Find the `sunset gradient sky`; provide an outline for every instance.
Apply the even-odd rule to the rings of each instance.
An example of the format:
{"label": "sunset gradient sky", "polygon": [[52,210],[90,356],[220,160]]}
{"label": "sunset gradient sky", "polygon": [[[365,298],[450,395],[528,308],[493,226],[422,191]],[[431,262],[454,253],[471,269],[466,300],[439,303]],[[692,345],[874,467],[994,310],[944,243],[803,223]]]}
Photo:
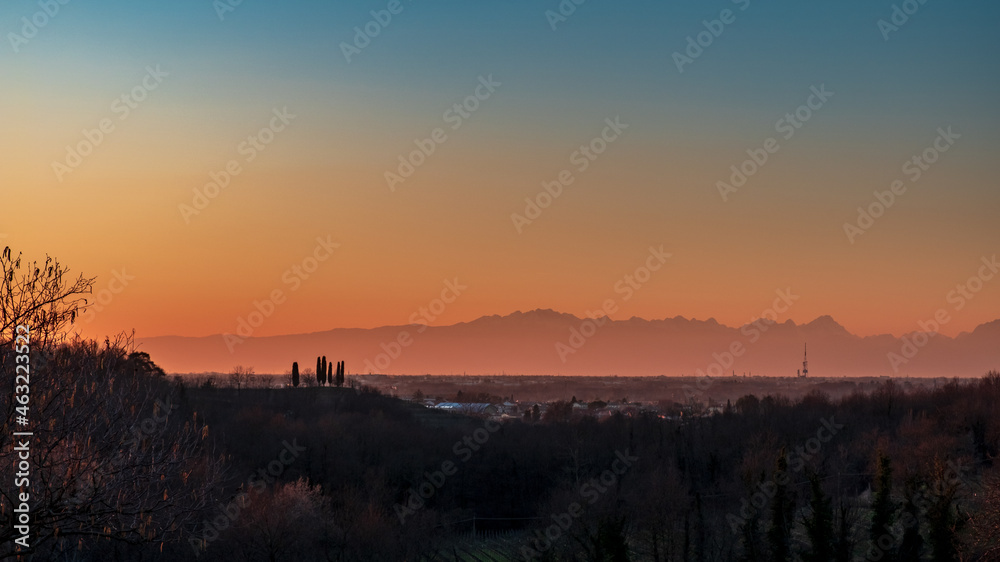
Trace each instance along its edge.
{"label": "sunset gradient sky", "polygon": [[[210,0],[159,2],[68,2],[26,41],[12,39],[41,8],[37,2],[17,0],[0,5],[3,134],[0,138],[0,242],[35,259],[51,253],[76,272],[98,277],[95,288],[110,298],[82,324],[85,335],[97,336],[135,328],[139,337],[228,333],[276,289],[284,297],[254,336],[404,324],[455,278],[469,287],[433,321],[444,325],[517,310],[548,308],[581,315],[613,297],[622,305],[615,318],[687,316],[739,325],[760,314],[786,286],[801,297],[784,317],[803,323],[827,313],[858,335],[907,332],[948,304],[948,293],[979,272],[982,258],[1000,253],[997,156],[1000,151],[1000,3],[928,0],[886,39],[877,22],[893,17],[893,1],[790,2],[734,1],[584,2],[553,29],[544,12],[559,9],[558,0],[499,2],[408,2],[349,63],[341,49],[390,2],[244,2],[220,17]],[[1000,317],[1000,276],[988,281],[941,332],[952,335]],[[716,185],[773,136],[780,149],[725,202]],[[899,178],[907,189],[865,233],[850,241],[843,227]],[[520,234],[511,219],[565,168],[575,180]],[[389,190],[385,175],[438,127],[448,136],[404,182]],[[629,127],[581,173],[570,156],[616,117]],[[673,256],[625,302],[614,287],[660,245]],[[681,73],[673,57],[725,9],[735,18]],[[902,166],[949,128],[960,136],[915,182]],[[787,141],[774,127],[823,86],[834,93]],[[181,210],[232,159],[242,171],[195,216]],[[104,120],[115,126],[78,166],[58,177],[54,168]],[[294,116],[250,162],[240,146],[284,108]],[[475,93],[481,77],[500,83],[455,130],[445,112]],[[287,272],[314,253],[318,237],[340,244],[308,277],[291,284]],[[125,112],[121,99],[147,78],[146,98]]]}

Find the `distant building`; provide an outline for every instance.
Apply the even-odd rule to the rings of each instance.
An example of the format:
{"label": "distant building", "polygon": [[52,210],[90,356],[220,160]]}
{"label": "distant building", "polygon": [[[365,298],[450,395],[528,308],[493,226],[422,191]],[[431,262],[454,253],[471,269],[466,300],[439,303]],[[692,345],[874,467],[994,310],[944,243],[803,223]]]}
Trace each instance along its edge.
{"label": "distant building", "polygon": [[443,402],[436,405],[435,408],[439,409],[467,415],[484,416],[497,416],[504,412],[501,405],[486,403],[469,403]]}

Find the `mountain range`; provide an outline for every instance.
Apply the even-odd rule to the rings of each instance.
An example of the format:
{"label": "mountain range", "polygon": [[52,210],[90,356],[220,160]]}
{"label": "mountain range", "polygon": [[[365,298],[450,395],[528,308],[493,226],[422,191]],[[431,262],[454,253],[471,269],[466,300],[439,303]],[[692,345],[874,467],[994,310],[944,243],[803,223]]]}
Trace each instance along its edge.
{"label": "mountain range", "polygon": [[169,373],[227,372],[236,365],[252,366],[257,373],[287,373],[296,360],[302,370],[310,368],[318,355],[325,355],[332,361],[345,360],[348,373],[510,375],[619,375],[623,376],[692,375],[728,376],[739,375],[795,376],[802,367],[804,350],[808,344],[809,376],[980,376],[992,369],[1000,369],[1000,319],[989,322],[954,337],[917,331],[898,338],[889,334],[863,337],[852,334],[828,315],[804,324],[759,322],[738,327],[725,326],[713,319],[699,320],[680,317],[651,320],[634,317],[625,320],[587,319],[546,309],[531,311],[481,317],[473,321],[444,326],[405,325],[363,329],[336,329],[314,333],[233,339],[219,335],[199,337],[162,336],[138,339],[139,349],[146,352]]}

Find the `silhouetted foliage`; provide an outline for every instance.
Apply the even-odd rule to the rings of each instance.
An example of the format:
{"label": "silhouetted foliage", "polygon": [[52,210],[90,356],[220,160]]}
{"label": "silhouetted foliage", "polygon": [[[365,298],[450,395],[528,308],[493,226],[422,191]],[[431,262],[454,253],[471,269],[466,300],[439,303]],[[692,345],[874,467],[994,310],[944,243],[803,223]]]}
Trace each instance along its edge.
{"label": "silhouetted foliage", "polygon": [[243,386],[247,385],[250,380],[254,375],[254,371],[253,367],[245,367],[241,365],[238,365],[231,370],[229,374],[230,385],[234,387],[239,391]]}
{"label": "silhouetted foliage", "polygon": [[92,292],[95,278],[86,278],[81,275],[71,282],[68,276],[70,270],[62,265],[58,260],[47,256],[44,262],[23,262],[20,252],[14,258],[9,245],[0,254],[0,344],[6,349],[15,338],[15,331],[18,325],[30,326],[33,344],[37,349],[47,348],[65,338],[68,328],[86,309],[88,302],[83,296]]}
{"label": "silhouetted foliage", "polygon": [[794,502],[788,492],[788,477],[789,479],[787,456],[784,449],[782,449],[777,460],[773,481],[774,495],[772,501],[771,511],[772,515],[770,527],[768,531],[768,542],[771,553],[771,560],[778,562],[789,560],[790,554],[790,539]]}
{"label": "silhouetted foliage", "polygon": [[852,538],[849,517],[850,511],[846,505],[841,504],[838,510],[837,527],[837,534],[834,549],[834,558],[835,562],[850,562],[853,558],[852,554],[854,549],[855,542]]}
{"label": "silhouetted foliage", "polygon": [[953,500],[958,490],[958,482],[948,478],[944,467],[939,462],[935,470],[934,479],[935,483],[931,488],[931,500],[927,515],[927,521],[929,529],[928,540],[932,560],[936,562],[951,562],[958,559],[958,540],[957,533],[962,523]]}
{"label": "silhouetted foliage", "polygon": [[[951,459],[963,466],[976,455],[967,420],[983,415],[987,445],[994,445],[1000,424],[990,414],[1000,391],[980,382],[892,393],[894,406],[887,412],[884,391],[858,392],[836,400],[813,394],[796,403],[783,398],[734,400],[730,414],[669,420],[643,411],[595,420],[590,410],[574,410],[570,401],[524,409],[525,423],[506,421],[480,445],[471,437],[484,430],[482,420],[444,413],[379,395],[363,385],[350,392],[298,392],[287,398],[281,391],[244,390],[239,400],[211,398],[227,390],[189,391],[193,403],[213,404],[205,420],[226,436],[225,449],[238,472],[250,472],[272,461],[283,440],[294,440],[308,450],[274,484],[274,491],[301,478],[328,500],[330,526],[301,536],[303,547],[339,560],[452,559],[497,533],[507,538],[501,551],[517,557],[574,502],[582,505],[581,515],[537,556],[541,560],[761,560],[857,560],[869,555],[874,522],[881,526],[879,560],[899,560],[913,552],[912,544],[930,556],[932,489],[935,459]],[[958,531],[967,516],[960,504],[985,514],[990,504],[957,481],[940,535],[969,560],[990,551],[992,536],[971,522],[967,536]],[[431,480],[447,460],[458,468],[401,523],[393,506],[407,505],[412,491]],[[640,459],[587,502],[580,487],[599,480],[625,450]],[[225,546],[237,536],[225,535],[210,547],[201,560],[221,560],[236,550]],[[929,502],[906,504],[911,488],[896,484],[894,467],[903,466],[902,482],[913,482]],[[841,428],[817,449],[805,446],[820,428]],[[914,508],[925,523],[907,526],[907,513]],[[808,507],[796,513],[795,497],[809,498]],[[473,516],[476,520],[477,539],[469,539]]]}
{"label": "silhouetted foliage", "polygon": [[145,352],[134,351],[129,354],[128,360],[132,363],[134,374],[141,374],[159,377],[165,377],[166,373],[150,358],[149,354]]}
{"label": "silhouetted foliage", "polygon": [[905,486],[904,502],[902,507],[901,520],[905,526],[898,551],[899,560],[920,560],[923,547],[923,539],[919,532],[921,515],[919,507],[916,500],[921,492],[920,487],[916,478],[909,478]]}
{"label": "silhouetted foliage", "polygon": [[[877,461],[874,496],[872,507],[869,537],[872,550],[881,551],[890,560],[895,560],[895,553],[891,541],[889,548],[885,548],[878,542],[885,536],[893,536],[891,527],[895,519],[896,507],[891,499],[893,471],[890,458],[881,450],[876,453]],[[884,400],[884,395],[872,395],[877,402]]]}
{"label": "silhouetted foliage", "polygon": [[802,558],[807,562],[830,562],[833,557],[833,514],[831,506],[831,500],[824,493],[820,476],[814,473],[809,476],[811,493],[810,506],[810,512],[804,523],[810,546],[809,550]]}
{"label": "silhouetted foliage", "polygon": [[[31,523],[30,548],[20,551],[41,560],[138,560],[155,549],[173,555],[180,551],[184,533],[200,521],[200,513],[212,506],[224,472],[221,459],[213,454],[207,426],[188,405],[178,386],[169,383],[162,376],[140,368],[142,357],[135,354],[129,337],[122,335],[99,346],[96,342],[81,340],[31,349],[31,418],[38,427],[31,439]],[[14,483],[15,456],[9,432],[0,437],[0,477],[5,482]],[[14,515],[6,506],[0,513],[0,559],[13,555]],[[13,348],[0,349],[0,380],[5,388],[13,388]],[[0,410],[6,414],[5,427],[13,427],[14,411],[9,392],[0,396]],[[9,484],[1,490],[5,506],[14,505]]]}

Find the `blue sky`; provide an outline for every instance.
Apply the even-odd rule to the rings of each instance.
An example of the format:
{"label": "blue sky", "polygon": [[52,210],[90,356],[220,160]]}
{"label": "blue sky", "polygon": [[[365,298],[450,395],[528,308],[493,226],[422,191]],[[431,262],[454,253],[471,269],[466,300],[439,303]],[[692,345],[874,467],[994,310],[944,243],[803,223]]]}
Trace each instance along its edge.
{"label": "blue sky", "polygon": [[[25,247],[73,257],[98,274],[131,259],[153,279],[195,253],[202,264],[226,254],[234,264],[285,263],[281,249],[326,232],[305,232],[337,215],[347,245],[359,253],[344,265],[385,279],[414,276],[412,287],[365,279],[343,286],[343,301],[329,304],[344,326],[390,324],[408,313],[446,275],[470,268],[483,276],[485,301],[460,305],[455,320],[542,306],[581,314],[628,265],[629,251],[672,240],[681,265],[672,281],[639,297],[629,315],[714,317],[736,323],[759,308],[750,295],[768,295],[791,279],[815,291],[817,299],[797,312],[807,318],[832,313],[852,328],[844,303],[889,302],[884,310],[857,313],[857,332],[905,330],[983,255],[994,251],[1000,202],[993,163],[1000,144],[1000,113],[996,109],[1000,56],[1000,4],[982,1],[705,2],[617,2],[586,0],[552,30],[545,12],[561,10],[558,0],[494,2],[409,1],[349,64],[341,49],[390,2],[243,1],[220,20],[212,0],[133,3],[71,0],[15,53],[10,40],[44,3],[13,0],[0,5],[2,110],[9,131],[1,140],[3,194],[25,209],[50,206],[73,225],[73,238],[48,233],[28,217],[13,217],[0,229]],[[275,109],[286,106],[299,116],[295,124],[198,223],[187,227],[176,210]],[[604,119],[617,116],[631,125],[626,135],[525,235],[512,229],[511,216],[567,163],[572,150],[600,133]],[[960,131],[962,141],[859,244],[846,239],[842,227],[900,174],[900,164],[932,143],[939,126]],[[51,168],[84,131],[109,115],[109,102],[136,86],[152,64],[170,73],[163,84],[66,182],[56,181]],[[775,122],[807,101],[811,88],[824,85],[836,94],[730,202],[720,200],[716,183],[775,131]],[[442,122],[442,113],[474,92],[480,76],[503,84],[397,193],[386,189],[385,173]],[[232,296],[218,317],[208,318],[195,332],[221,331],[269,282],[223,289],[225,275],[213,271],[208,289]],[[726,9],[736,18],[680,73],[673,57]],[[878,24],[903,5],[920,7],[886,40]],[[111,257],[93,249],[116,243],[113,220],[139,233]],[[149,303],[164,298],[165,288],[155,285],[130,297]],[[965,328],[992,317],[989,298],[980,312],[954,324]],[[293,331],[305,311],[274,322],[274,331]],[[181,332],[180,309],[175,323],[146,327],[155,334]],[[726,280],[733,266],[754,270],[747,281]],[[134,257],[138,248],[157,248],[158,262]],[[101,317],[118,324],[136,321],[121,310]],[[205,290],[193,283],[181,292]]]}

